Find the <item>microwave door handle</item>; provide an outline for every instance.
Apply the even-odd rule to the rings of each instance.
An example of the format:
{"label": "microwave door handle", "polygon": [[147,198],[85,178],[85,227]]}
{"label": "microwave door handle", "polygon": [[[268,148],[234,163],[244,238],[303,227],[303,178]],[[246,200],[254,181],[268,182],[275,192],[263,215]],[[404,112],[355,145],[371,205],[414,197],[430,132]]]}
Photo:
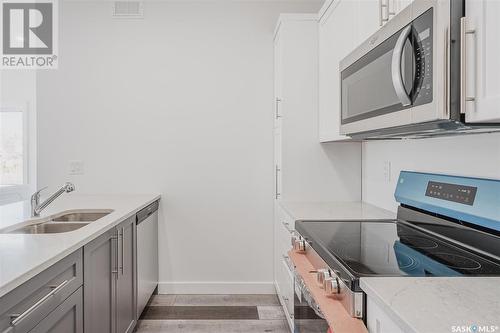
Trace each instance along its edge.
{"label": "microwave door handle", "polygon": [[411,104],[411,100],[405,88],[403,80],[401,67],[404,48],[405,43],[409,36],[411,32],[411,25],[405,28],[400,35],[395,45],[392,58],[392,64],[391,69],[393,86],[398,97],[403,106],[407,106]]}

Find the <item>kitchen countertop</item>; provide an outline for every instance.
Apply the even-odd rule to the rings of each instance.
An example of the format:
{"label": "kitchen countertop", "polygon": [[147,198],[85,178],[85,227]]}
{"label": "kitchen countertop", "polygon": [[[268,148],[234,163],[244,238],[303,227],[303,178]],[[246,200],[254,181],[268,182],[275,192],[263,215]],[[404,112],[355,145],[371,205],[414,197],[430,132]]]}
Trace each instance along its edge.
{"label": "kitchen countertop", "polygon": [[391,220],[396,218],[396,213],[391,212],[364,202],[294,202],[280,201],[279,204],[294,220],[317,220],[315,221],[329,220]]}
{"label": "kitchen countertop", "polygon": [[[0,234],[0,298],[4,295],[92,240],[131,216],[149,204],[160,199],[160,195],[153,194],[147,195],[83,195],[72,193],[63,195],[46,208],[38,219],[44,219],[59,212],[78,209],[113,209],[111,213],[79,229],[70,232],[51,234]],[[11,204],[0,206],[0,229],[10,229],[14,225],[20,224],[24,225],[27,220],[35,220],[30,217],[30,202],[18,202]]]}
{"label": "kitchen countertop", "polygon": [[[360,279],[360,285],[367,295],[374,300],[391,319],[405,332],[419,333],[448,332],[500,332],[500,277],[455,277],[451,278],[439,277],[369,277]],[[483,326],[488,326],[490,330],[481,330]],[[473,325],[477,326],[475,331]]]}

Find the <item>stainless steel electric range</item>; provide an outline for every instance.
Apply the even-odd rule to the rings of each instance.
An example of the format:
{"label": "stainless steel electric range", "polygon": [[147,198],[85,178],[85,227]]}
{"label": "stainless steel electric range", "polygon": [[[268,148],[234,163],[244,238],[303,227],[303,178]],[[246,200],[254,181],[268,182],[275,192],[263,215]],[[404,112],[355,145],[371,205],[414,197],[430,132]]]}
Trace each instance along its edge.
{"label": "stainless steel electric range", "polygon": [[[316,270],[318,283],[324,288],[325,293],[332,295],[340,301],[352,317],[366,318],[365,295],[359,285],[359,278],[373,276],[416,276],[420,277],[433,276],[500,276],[500,180],[461,177],[411,172],[401,172],[395,194],[396,201],[400,203],[396,220],[380,221],[296,221],[296,232],[293,242],[295,251],[304,252]],[[301,332],[301,318],[320,318],[321,314],[318,308],[313,305],[317,317],[296,316],[296,332]]]}

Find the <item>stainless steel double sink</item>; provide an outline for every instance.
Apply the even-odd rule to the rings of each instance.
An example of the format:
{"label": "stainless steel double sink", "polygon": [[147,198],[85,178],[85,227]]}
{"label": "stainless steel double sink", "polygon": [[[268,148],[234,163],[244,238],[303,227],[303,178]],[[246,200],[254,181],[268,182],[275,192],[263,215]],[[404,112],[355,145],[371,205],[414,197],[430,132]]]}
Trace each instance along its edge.
{"label": "stainless steel double sink", "polygon": [[86,210],[70,211],[57,214],[45,219],[21,226],[17,228],[1,232],[1,233],[20,234],[42,234],[61,233],[73,231],[81,228],[110,214],[113,210],[104,210]]}

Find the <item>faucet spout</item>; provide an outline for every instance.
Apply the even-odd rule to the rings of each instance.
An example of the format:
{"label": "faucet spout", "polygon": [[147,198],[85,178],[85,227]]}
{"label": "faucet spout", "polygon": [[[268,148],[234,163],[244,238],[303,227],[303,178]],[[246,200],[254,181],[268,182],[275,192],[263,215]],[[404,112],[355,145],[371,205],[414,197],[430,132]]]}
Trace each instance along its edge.
{"label": "faucet spout", "polygon": [[36,217],[40,215],[40,212],[46,208],[49,205],[57,198],[61,195],[66,192],[67,193],[71,192],[75,190],[74,184],[68,182],[43,202],[41,203],[39,202],[40,198],[40,193],[44,188],[37,191],[31,196],[31,207],[32,217]]}

